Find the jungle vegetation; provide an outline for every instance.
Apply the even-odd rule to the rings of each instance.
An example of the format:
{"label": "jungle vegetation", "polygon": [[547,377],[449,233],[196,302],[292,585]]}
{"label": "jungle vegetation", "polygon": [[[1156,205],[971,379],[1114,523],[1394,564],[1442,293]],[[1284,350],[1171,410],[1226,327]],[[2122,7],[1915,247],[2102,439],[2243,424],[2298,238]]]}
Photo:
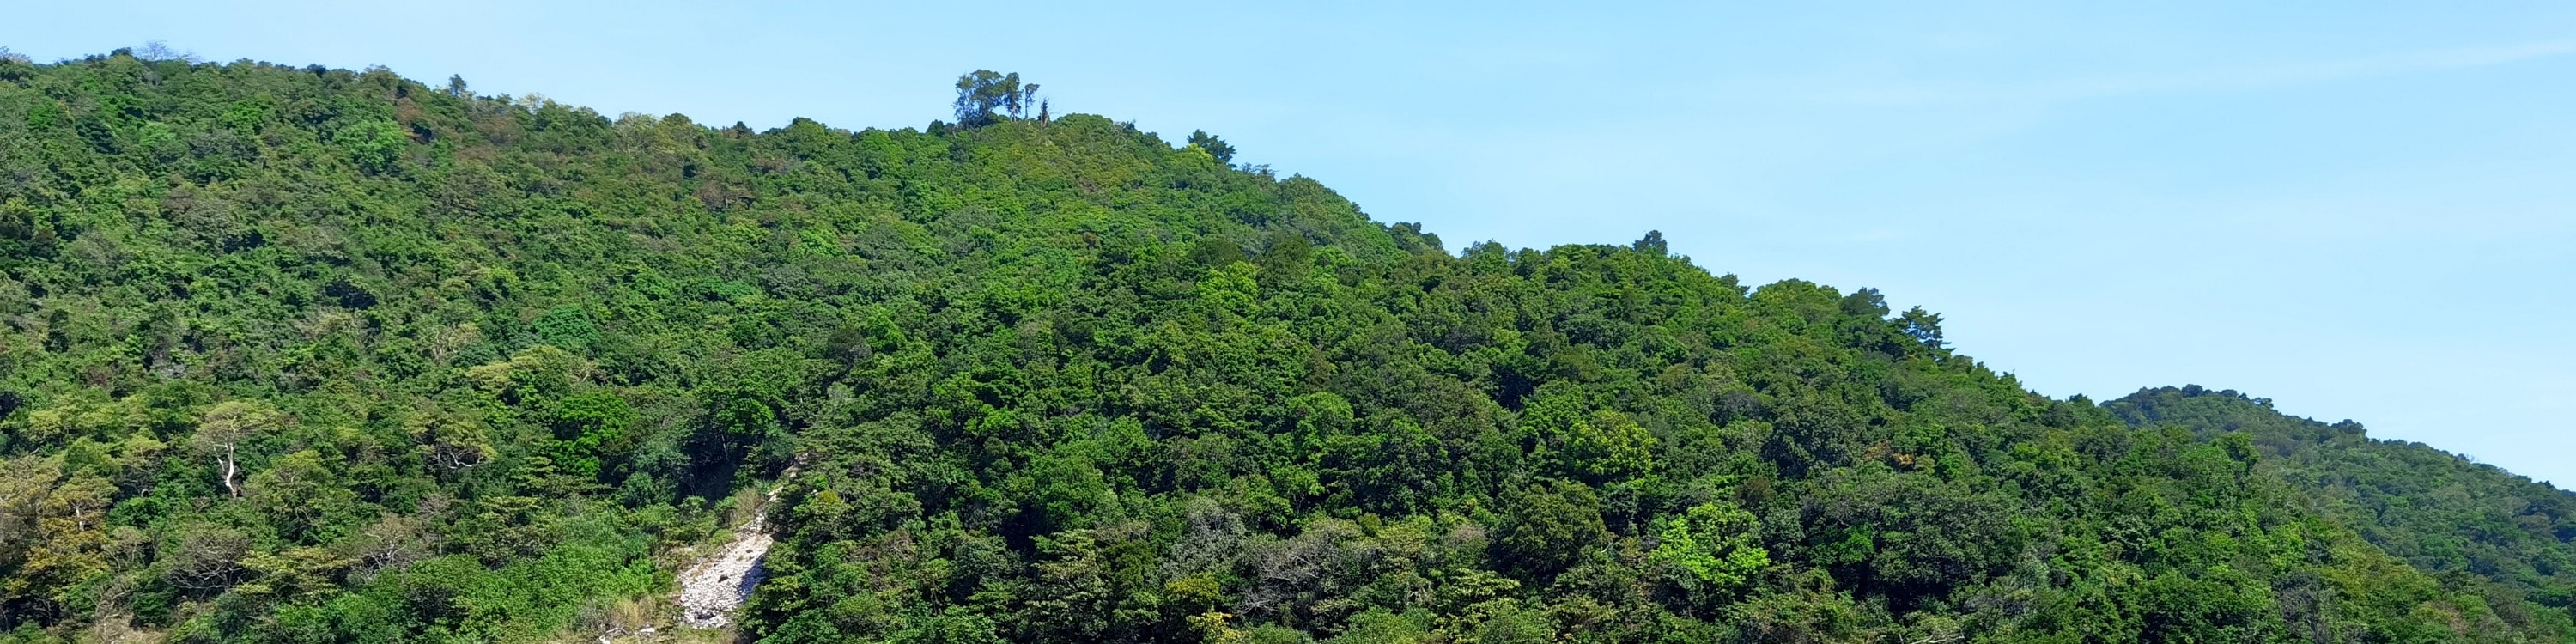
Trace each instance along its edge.
{"label": "jungle vegetation", "polygon": [[958,120],[918,128],[841,130],[805,119],[764,131],[475,93],[462,78],[429,86],[386,71],[198,61],[122,51],[55,64],[0,58],[0,642],[430,642],[591,640],[603,622],[660,604],[687,552],[739,524],[771,488],[769,573],[731,636],[757,642],[1890,642],[2571,642],[2568,495],[2434,450],[2284,416],[2232,391],[2154,389],[2108,404],[2038,395],[1944,342],[1937,313],[1890,310],[1880,293],[1793,280],[1750,286],[1670,252],[1659,233],[1626,245],[1450,246],[1415,224],[1378,222],[1315,180],[1232,163],[1236,149],[1204,131],[1179,144],[1100,115],[1054,115],[1016,75],[970,74],[959,82]]}

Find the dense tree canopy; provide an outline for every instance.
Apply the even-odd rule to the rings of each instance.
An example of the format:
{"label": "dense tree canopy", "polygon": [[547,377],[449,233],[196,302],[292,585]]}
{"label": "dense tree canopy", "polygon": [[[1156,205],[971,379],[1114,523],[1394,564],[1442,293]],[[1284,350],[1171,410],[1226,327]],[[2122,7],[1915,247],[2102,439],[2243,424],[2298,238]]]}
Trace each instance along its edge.
{"label": "dense tree canopy", "polygon": [[[435,89],[388,72],[140,59],[123,53],[43,66],[0,57],[0,633],[6,642],[95,641],[135,632],[192,642],[586,641],[623,616],[660,610],[677,566],[777,490],[768,520],[779,541],[737,634],[763,642],[2567,642],[2564,514],[2518,508],[2466,533],[2382,518],[2490,488],[2418,487],[2344,469],[2370,451],[2320,457],[2184,404],[2051,400],[1951,349],[1930,312],[1892,313],[1878,293],[1791,280],[1752,288],[1667,252],[1659,233],[1627,246],[1446,247],[1414,224],[1379,224],[1314,180],[1228,166],[1211,143],[1181,147],[1105,118],[995,119],[972,75],[960,85],[960,127],[847,131],[804,120],[764,132],[468,92],[461,78]],[[2346,476],[2346,507],[2312,500],[2316,477]],[[2555,489],[2522,486],[2525,508],[2566,507]],[[2493,478],[2409,451],[2460,482]]]}
{"label": "dense tree canopy", "polygon": [[2348,420],[2332,424],[2280,414],[2267,399],[2191,386],[2145,389],[2104,406],[2116,416],[2139,426],[2179,426],[2208,437],[2245,433],[2264,454],[2263,465],[2299,490],[2310,509],[2356,529],[2365,539],[2424,571],[2475,575],[2496,586],[2489,591],[2535,599],[2552,610],[2563,611],[2576,599],[2576,510],[2576,495],[2418,443],[2370,439],[2361,424]]}

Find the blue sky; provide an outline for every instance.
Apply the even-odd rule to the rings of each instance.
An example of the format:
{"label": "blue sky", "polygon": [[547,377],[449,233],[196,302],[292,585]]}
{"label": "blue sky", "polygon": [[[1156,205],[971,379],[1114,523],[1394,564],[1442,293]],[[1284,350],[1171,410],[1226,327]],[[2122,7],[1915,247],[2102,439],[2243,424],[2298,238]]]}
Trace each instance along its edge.
{"label": "blue sky", "polygon": [[483,93],[538,93],[605,112],[684,113],[701,122],[775,127],[798,115],[841,127],[917,127],[946,114],[954,76],[977,67],[1017,72],[1043,85],[1058,112],[1103,113],[1177,140],[1196,128],[1226,136],[1243,160],[1322,179],[1382,221],[1420,221],[1455,247],[1489,238],[1514,247],[1627,242],[1654,228],[1701,265],[1757,284],[1792,277],[1885,291],[1892,303],[1944,312],[1952,341],[2043,394],[2117,397],[2142,386],[2195,383],[2273,398],[2288,413],[2365,422],[2376,436],[2422,441],[2545,480],[2576,483],[2576,300],[2576,4],[2555,1],[2439,3],[1640,3],[1611,8],[1505,3],[1216,3],[741,4],[448,2],[374,9],[315,2],[43,3],[11,9],[0,43],[44,61],[160,40],[207,58],[360,67],[377,63],[430,83],[459,73]]}

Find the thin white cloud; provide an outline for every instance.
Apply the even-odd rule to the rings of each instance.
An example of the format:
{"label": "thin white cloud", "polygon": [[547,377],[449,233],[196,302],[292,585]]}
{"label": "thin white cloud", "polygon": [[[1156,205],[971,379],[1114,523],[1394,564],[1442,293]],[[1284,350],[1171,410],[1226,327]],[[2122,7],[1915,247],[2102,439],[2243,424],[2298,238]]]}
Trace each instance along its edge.
{"label": "thin white cloud", "polygon": [[1983,103],[2053,103],[2127,96],[2253,91],[2342,80],[2490,66],[2576,53],[2576,40],[2559,40],[2509,45],[2393,53],[2344,59],[2236,69],[2208,70],[2166,74],[2067,79],[2015,86],[1884,85],[1824,95],[1821,102],[1867,105],[1971,104]]}

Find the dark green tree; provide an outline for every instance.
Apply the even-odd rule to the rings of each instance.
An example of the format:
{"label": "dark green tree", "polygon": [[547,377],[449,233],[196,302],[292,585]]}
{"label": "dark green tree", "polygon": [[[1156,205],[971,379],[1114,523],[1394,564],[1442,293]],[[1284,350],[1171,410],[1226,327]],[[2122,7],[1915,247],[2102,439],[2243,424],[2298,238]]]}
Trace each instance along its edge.
{"label": "dark green tree", "polygon": [[954,106],[957,123],[969,127],[977,127],[997,122],[1006,116],[1013,119],[1022,118],[1028,109],[1040,107],[1040,101],[1035,97],[1040,85],[1033,83],[1023,83],[1017,73],[1002,74],[988,70],[977,70],[960,76],[956,84],[957,98]]}
{"label": "dark green tree", "polygon": [[1235,148],[1215,135],[1211,135],[1202,130],[1194,130],[1186,143],[1207,153],[1221,163],[1230,163],[1235,153]]}

